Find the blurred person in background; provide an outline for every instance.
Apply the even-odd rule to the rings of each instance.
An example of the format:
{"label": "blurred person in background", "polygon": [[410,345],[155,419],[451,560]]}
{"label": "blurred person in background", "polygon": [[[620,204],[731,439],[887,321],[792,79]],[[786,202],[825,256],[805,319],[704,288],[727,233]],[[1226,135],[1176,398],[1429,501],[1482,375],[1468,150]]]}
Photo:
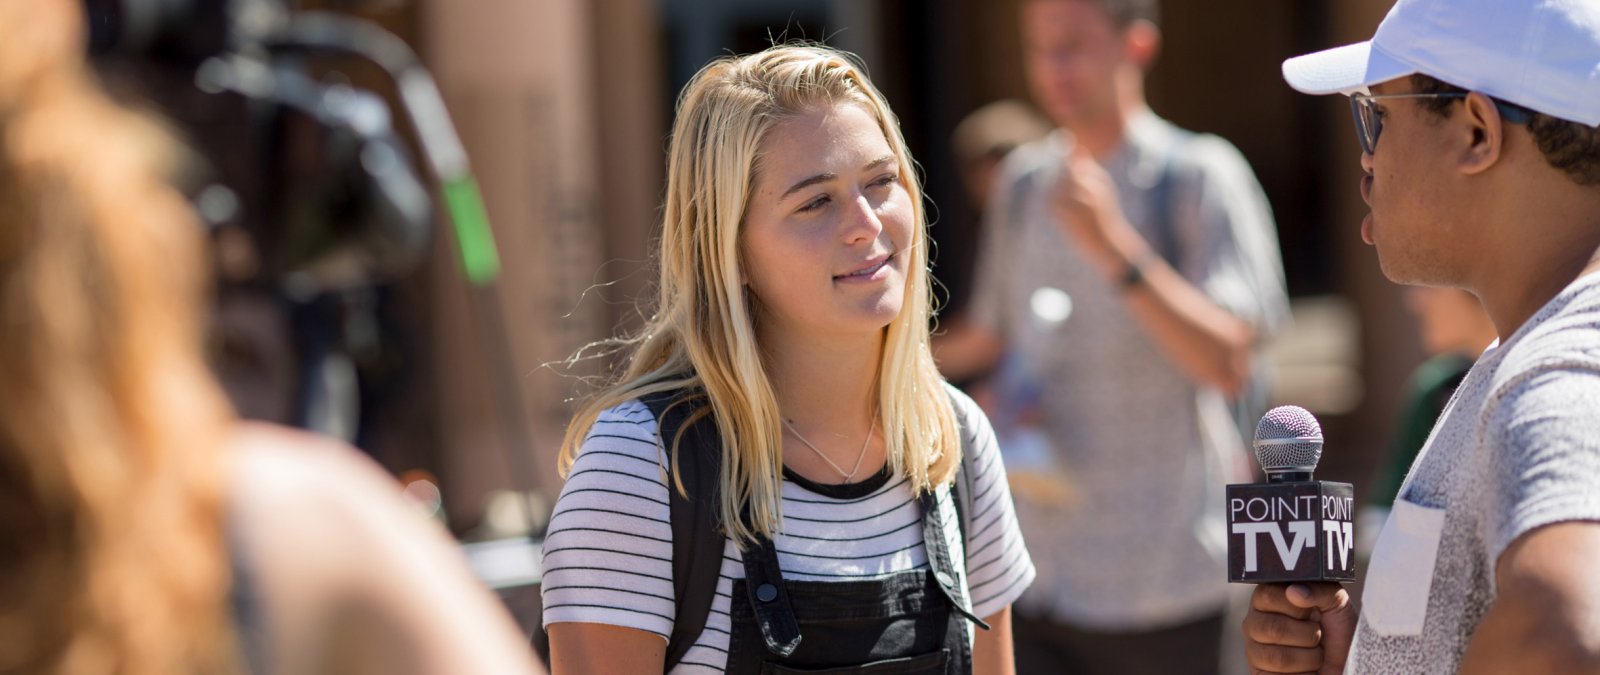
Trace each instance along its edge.
{"label": "blurred person in background", "polygon": [[1052,128],[1047,120],[1026,103],[1014,100],[999,100],[984,105],[965,116],[952,133],[953,150],[966,193],[972,205],[981,213],[986,209],[1002,162],[1010,152],[1023,145],[1038,140],[1048,134]]}
{"label": "blurred person in background", "polygon": [[[851,56],[825,47],[783,44],[752,55],[720,59],[703,68],[681,93],[668,158],[657,312],[636,339],[623,339],[630,359],[617,381],[584,405],[569,428],[560,465],[567,478],[545,538],[544,616],[555,673],[884,672],[912,674],[1011,673],[1010,604],[1035,575],[1015,517],[992,432],[980,408],[942,380],[929,353],[930,279],[921,187],[893,112]],[[716,514],[706,550],[683,550],[680,498]],[[708,561],[715,572],[695,597],[680,597],[675,587],[678,558]]]}
{"label": "blurred person in background", "polygon": [[1263,192],[1241,154],[1223,139],[1184,131],[1160,118],[1146,106],[1143,81],[1161,46],[1154,0],[1025,0],[1020,15],[1027,78],[1037,103],[1059,129],[1047,138],[1014,151],[1004,163],[988,210],[972,307],[937,345],[940,367],[953,379],[989,367],[1006,350],[1018,355],[1039,392],[1040,416],[1055,467],[1039,466],[1033,474],[1058,476],[1066,485],[1037,500],[1018,490],[1018,519],[1041,566],[1037,582],[1018,602],[1015,623],[1018,667],[1022,672],[1129,673],[1209,673],[1218,670],[1228,603],[1223,487],[1250,475],[1233,404],[1260,395],[1258,347],[1286,320],[1287,304],[1274,224]]}
{"label": "blurred person in background", "polygon": [[1477,358],[1496,338],[1494,326],[1475,296],[1461,289],[1415,286],[1404,290],[1406,308],[1417,318],[1421,345],[1429,358],[1416,369],[1407,382],[1402,411],[1387,453],[1384,457],[1370,489],[1357,529],[1362,538],[1357,547],[1364,559],[1368,555],[1411,466],[1445,407]]}
{"label": "blurred person in background", "polygon": [[[1014,100],[1001,100],[988,103],[969,113],[959,122],[951,135],[952,154],[968,202],[977,216],[969,227],[969,241],[981,240],[982,216],[987,210],[1002,161],[1016,148],[1044,137],[1053,129],[1038,111],[1025,102]],[[965,298],[951,297],[951,304],[940,308],[942,323],[960,322],[959,310],[963,307]],[[964,380],[951,382],[965,390],[988,372],[973,372]],[[966,267],[970,269],[972,260],[968,259]],[[976,257],[967,252],[963,257]],[[953,316],[945,314],[957,310]],[[968,279],[964,286],[971,286]]]}
{"label": "blurred person in background", "polygon": [[[987,370],[963,374],[963,379],[952,381],[973,397],[992,422],[1013,491],[1027,494],[1030,499],[1065,500],[1065,481],[1053,474],[1052,447],[1041,427],[1040,388],[1028,372],[1024,357],[1009,351]],[[952,134],[952,146],[967,195],[980,216],[987,211],[1003,159],[1016,149],[1047,136],[1054,128],[1034,109],[1022,101],[1002,100],[986,104],[964,117]],[[961,307],[950,307],[953,316],[944,320],[946,328],[961,332]],[[983,240],[981,216],[974,228],[979,242]]]}
{"label": "blurred person in background", "polygon": [[152,121],[121,109],[102,94],[85,64],[84,18],[79,3],[67,0],[0,0],[0,353],[0,628],[0,673],[167,675],[190,673],[528,673],[536,670],[529,650],[491,594],[474,582],[446,538],[402,501],[395,483],[347,447],[300,433],[236,420],[204,362],[203,310],[210,282],[202,226],[167,179],[175,167],[172,143]]}
{"label": "blurred person in background", "polygon": [[1594,567],[1600,556],[1600,76],[1600,4],[1589,0],[1506,2],[1498,0],[1399,0],[1367,41],[1289,59],[1282,66],[1287,83],[1306,94],[1348,94],[1360,146],[1361,195],[1371,209],[1358,228],[1386,277],[1397,283],[1462,288],[1479,298],[1498,338],[1470,369],[1407,474],[1365,572],[1359,615],[1337,584],[1264,584],[1256,587],[1243,627],[1251,666],[1262,673],[1595,673],[1600,671],[1600,582]]}

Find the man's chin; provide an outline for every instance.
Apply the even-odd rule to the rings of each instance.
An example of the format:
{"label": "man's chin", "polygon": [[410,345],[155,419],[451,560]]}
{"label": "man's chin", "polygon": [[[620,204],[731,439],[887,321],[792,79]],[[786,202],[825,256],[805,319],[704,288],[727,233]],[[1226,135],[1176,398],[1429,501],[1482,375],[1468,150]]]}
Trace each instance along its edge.
{"label": "man's chin", "polygon": [[1378,258],[1380,271],[1386,279],[1394,283],[1404,285],[1412,285],[1416,283],[1402,264],[1384,255],[1379,251]]}
{"label": "man's chin", "polygon": [[1452,285],[1448,279],[1436,269],[1431,269],[1424,265],[1419,265],[1417,260],[1407,260],[1383,255],[1380,244],[1378,257],[1380,269],[1385,278],[1396,284],[1412,286],[1448,286]]}

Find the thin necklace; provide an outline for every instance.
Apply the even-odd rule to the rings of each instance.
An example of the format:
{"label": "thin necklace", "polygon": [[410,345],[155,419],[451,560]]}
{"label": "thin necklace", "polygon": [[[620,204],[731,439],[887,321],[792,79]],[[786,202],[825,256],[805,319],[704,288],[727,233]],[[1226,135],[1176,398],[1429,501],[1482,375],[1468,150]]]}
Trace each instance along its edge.
{"label": "thin necklace", "polygon": [[814,452],[839,474],[843,477],[844,483],[849,483],[858,472],[863,462],[866,450],[876,428],[877,420],[874,413],[871,426],[852,470],[848,474],[801,434],[787,418],[781,418],[784,424],[803,444]]}

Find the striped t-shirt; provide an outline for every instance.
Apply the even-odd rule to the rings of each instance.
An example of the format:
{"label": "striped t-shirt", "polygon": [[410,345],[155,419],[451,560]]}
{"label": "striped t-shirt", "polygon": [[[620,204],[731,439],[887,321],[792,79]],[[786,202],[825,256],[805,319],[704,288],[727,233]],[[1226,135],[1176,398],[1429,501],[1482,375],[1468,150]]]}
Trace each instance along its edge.
{"label": "striped t-shirt", "polygon": [[[671,634],[675,610],[665,450],[661,446],[655,419],[645,405],[635,399],[602,412],[582,445],[554,511],[544,543],[543,623],[588,622],[635,628],[666,637]],[[786,477],[781,489],[783,521],[774,543],[785,578],[800,581],[841,581],[866,579],[929,566],[922,539],[920,507],[904,477],[882,475],[848,486],[805,486]],[[952,499],[941,499],[952,555],[964,550],[969,594],[975,615],[986,618],[1009,605],[1034,578],[1035,571],[1021,537],[993,433],[985,416],[967,396],[957,393],[952,398],[974,455],[968,466],[972,471],[973,506],[965,541],[961,541]],[[728,655],[732,581],[744,577],[741,554],[729,539],[725,543],[721,574],[705,629],[673,674],[722,672]]]}

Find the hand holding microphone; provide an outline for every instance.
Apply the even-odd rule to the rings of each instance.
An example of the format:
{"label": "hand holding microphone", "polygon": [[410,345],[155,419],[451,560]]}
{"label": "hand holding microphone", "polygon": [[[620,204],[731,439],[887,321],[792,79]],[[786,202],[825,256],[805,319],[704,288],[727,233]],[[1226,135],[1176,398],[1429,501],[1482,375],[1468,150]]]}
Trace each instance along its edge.
{"label": "hand holding microphone", "polygon": [[1266,475],[1266,484],[1229,485],[1227,489],[1229,538],[1229,581],[1241,583],[1260,583],[1252,597],[1251,609],[1243,623],[1247,660],[1253,672],[1284,673],[1341,673],[1348,655],[1357,621],[1347,593],[1337,582],[1354,581],[1353,488],[1350,484],[1312,480],[1312,473],[1321,456],[1323,440],[1319,424],[1309,412],[1294,406],[1281,406],[1268,412],[1258,425],[1254,443],[1256,455]]}

